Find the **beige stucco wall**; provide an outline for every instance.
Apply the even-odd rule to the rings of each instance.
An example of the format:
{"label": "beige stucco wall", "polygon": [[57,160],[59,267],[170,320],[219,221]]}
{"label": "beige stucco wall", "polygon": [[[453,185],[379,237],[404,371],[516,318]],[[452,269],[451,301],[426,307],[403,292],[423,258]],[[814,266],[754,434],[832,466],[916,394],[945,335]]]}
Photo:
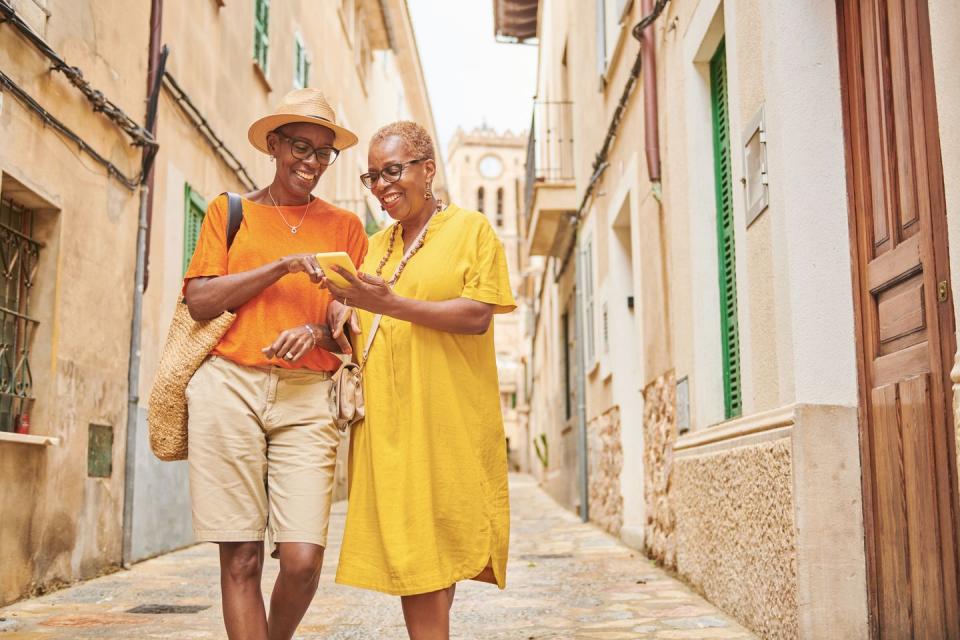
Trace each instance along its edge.
{"label": "beige stucco wall", "polygon": [[[32,346],[31,365],[36,401],[30,416],[32,433],[60,438],[58,443],[49,447],[0,441],[0,591],[0,604],[77,579],[91,577],[119,563],[121,554],[126,385],[138,195],[107,176],[105,170],[46,125],[7,91],[0,110],[2,197],[9,198],[16,181],[34,195],[14,194],[19,203],[37,209],[37,236],[44,242],[29,311],[40,321]],[[80,68],[87,80],[136,120],[142,120],[146,78],[146,53],[148,1],[132,3],[110,0],[96,3],[48,2],[49,19],[31,12],[31,23],[67,62]],[[96,112],[62,74],[49,71],[49,63],[9,25],[0,25],[0,68],[39,103],[130,176],[138,174],[140,153],[117,127]],[[87,477],[87,436],[90,423],[113,426],[112,473],[108,478]],[[15,2],[17,10],[33,3]]]}

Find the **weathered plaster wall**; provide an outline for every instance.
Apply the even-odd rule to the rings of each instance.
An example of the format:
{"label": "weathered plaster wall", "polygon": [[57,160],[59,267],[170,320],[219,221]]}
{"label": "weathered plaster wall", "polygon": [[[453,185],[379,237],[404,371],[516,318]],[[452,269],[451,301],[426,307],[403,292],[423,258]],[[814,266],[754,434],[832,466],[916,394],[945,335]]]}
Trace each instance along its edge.
{"label": "weathered plaster wall", "polygon": [[673,446],[676,440],[676,385],[674,375],[671,371],[652,382],[644,389],[644,460],[645,468],[644,489],[646,508],[645,548],[648,555],[668,567],[676,567],[677,540],[676,536],[677,516],[675,510],[676,498],[671,495],[674,469],[674,457]]}
{"label": "weathered plaster wall", "polygon": [[697,457],[682,457],[675,460],[672,496],[676,511],[676,567],[680,575],[713,602],[736,617],[764,638],[783,639],[798,638],[796,538],[793,514],[791,445],[789,437],[774,441]]}
{"label": "weathered plaster wall", "polygon": [[[122,532],[123,470],[127,391],[126,385],[138,200],[136,191],[128,190],[9,93],[5,91],[0,112],[0,165],[4,195],[36,210],[36,236],[43,241],[29,312],[38,322],[30,359],[36,401],[30,414],[31,433],[59,437],[59,444],[47,447],[0,441],[0,604],[82,578],[90,578],[120,562]],[[37,12],[33,2],[15,2],[16,9],[31,9],[32,25],[55,51],[82,70],[86,79],[137,121],[143,116],[149,2],[109,0],[95,3],[49,1],[49,18]],[[99,113],[94,113],[86,99],[7,23],[0,26],[0,68],[39,103],[130,176],[138,174],[140,152],[116,126]],[[91,423],[113,427],[110,477],[87,477],[88,428]],[[42,205],[26,201],[27,193],[47,201]]]}

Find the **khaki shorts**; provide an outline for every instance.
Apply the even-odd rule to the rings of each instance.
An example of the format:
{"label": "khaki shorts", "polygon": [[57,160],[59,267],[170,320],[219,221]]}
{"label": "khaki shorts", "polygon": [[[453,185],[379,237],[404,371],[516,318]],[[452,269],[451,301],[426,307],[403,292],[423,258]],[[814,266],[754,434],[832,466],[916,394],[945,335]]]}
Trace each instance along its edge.
{"label": "khaki shorts", "polygon": [[339,433],[331,418],[328,398],[330,374],[278,368],[255,368],[243,366],[213,355],[202,364],[187,386],[189,421],[188,465],[194,530],[199,540],[215,542],[262,541],[268,526],[276,558],[276,542],[305,542],[326,546]]}

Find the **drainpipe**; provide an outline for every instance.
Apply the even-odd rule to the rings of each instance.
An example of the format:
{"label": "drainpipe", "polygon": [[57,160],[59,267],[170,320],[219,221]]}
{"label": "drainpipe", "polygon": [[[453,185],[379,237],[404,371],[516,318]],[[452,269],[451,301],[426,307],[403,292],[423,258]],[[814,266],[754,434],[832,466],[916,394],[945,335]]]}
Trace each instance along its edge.
{"label": "drainpipe", "polygon": [[[157,149],[145,149],[142,164],[136,254],[135,281],[130,346],[128,362],[128,398],[125,449],[125,463],[123,517],[122,566],[129,568],[132,563],[133,539],[132,535],[139,407],[139,384],[143,296],[146,283],[146,271],[149,235],[149,213],[153,180],[153,163]],[[163,0],[151,0],[151,6],[147,90],[148,102],[145,128],[155,135],[157,104],[167,52],[166,48],[160,49]]]}
{"label": "drainpipe", "polygon": [[575,268],[576,272],[575,301],[575,342],[577,354],[576,377],[577,403],[578,443],[578,473],[579,479],[580,517],[583,522],[589,522],[589,502],[588,445],[586,411],[586,393],[584,341],[585,333],[583,315],[585,310],[583,295],[585,283],[584,278],[585,269],[583,252],[576,246],[576,257]]}
{"label": "drainpipe", "polygon": [[[640,41],[643,75],[643,89],[645,124],[644,130],[645,152],[649,179],[654,185],[654,190],[659,200],[659,190],[661,179],[660,169],[658,107],[656,68],[656,61],[655,36],[653,28],[653,20],[649,20],[642,30],[634,30],[633,34]],[[666,3],[659,3],[655,14],[654,0],[642,0],[642,11],[645,16],[659,15]]]}

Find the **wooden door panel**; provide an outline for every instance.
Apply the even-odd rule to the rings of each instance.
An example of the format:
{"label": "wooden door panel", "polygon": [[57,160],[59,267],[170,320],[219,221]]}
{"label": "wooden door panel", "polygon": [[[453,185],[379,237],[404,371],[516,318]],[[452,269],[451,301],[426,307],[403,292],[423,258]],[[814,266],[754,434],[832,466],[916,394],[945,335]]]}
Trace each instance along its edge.
{"label": "wooden door panel", "polygon": [[923,303],[924,297],[923,278],[918,275],[888,289],[877,296],[878,306],[880,352],[885,355],[922,341],[925,336],[926,323]]}
{"label": "wooden door panel", "polygon": [[921,270],[922,266],[920,255],[919,238],[908,238],[903,241],[894,249],[883,255],[883,260],[870,260],[867,270],[867,281],[870,292],[876,295],[883,288],[892,284],[899,278],[905,277]]}
{"label": "wooden door panel", "polygon": [[926,0],[837,0],[840,36],[849,202],[861,395],[861,450],[873,634],[879,638],[943,638],[960,636],[960,603],[957,592],[957,504],[954,431],[947,379],[955,348],[953,308],[938,296],[938,286],[949,279],[945,237],[945,208]]}
{"label": "wooden door panel", "polygon": [[906,508],[904,472],[902,458],[902,443],[898,413],[896,384],[889,384],[872,389],[871,400],[874,452],[877,463],[873,470],[876,495],[876,526],[879,536],[889,544],[882,544],[878,550],[877,566],[879,578],[880,621],[883,629],[889,631],[891,637],[909,637],[910,628],[909,550],[906,523]]}
{"label": "wooden door panel", "polygon": [[862,67],[853,71],[862,74],[863,92],[862,110],[857,115],[861,120],[863,137],[859,141],[870,160],[861,176],[865,181],[867,199],[862,202],[869,213],[866,218],[871,221],[873,231],[872,244],[876,251],[867,254],[871,256],[890,249],[889,243],[890,237],[887,216],[887,187],[885,177],[887,173],[887,141],[885,136],[876,133],[888,131],[887,113],[884,108],[885,90],[881,69],[878,16],[874,2],[864,1],[861,13],[857,11],[859,20],[859,37],[852,43],[862,56]]}
{"label": "wooden door panel", "polygon": [[942,556],[939,529],[935,524],[937,520],[937,484],[932,435],[933,422],[930,413],[929,374],[903,380],[899,386],[899,410],[903,443],[903,461],[908,524],[929,522],[935,526],[909,526],[910,583],[914,608],[914,638],[945,639],[943,598],[930,595],[944,593],[941,563]]}

